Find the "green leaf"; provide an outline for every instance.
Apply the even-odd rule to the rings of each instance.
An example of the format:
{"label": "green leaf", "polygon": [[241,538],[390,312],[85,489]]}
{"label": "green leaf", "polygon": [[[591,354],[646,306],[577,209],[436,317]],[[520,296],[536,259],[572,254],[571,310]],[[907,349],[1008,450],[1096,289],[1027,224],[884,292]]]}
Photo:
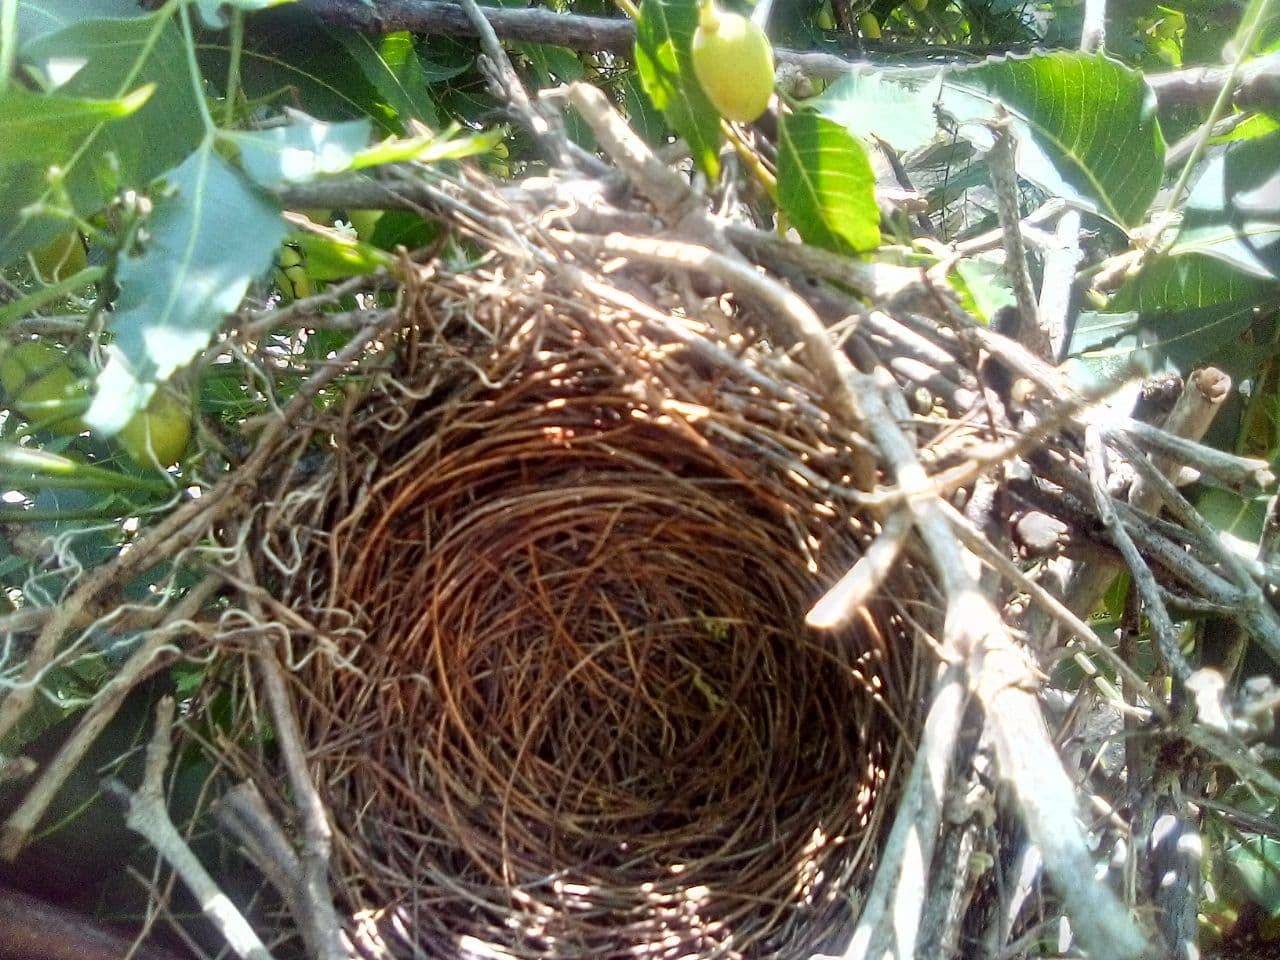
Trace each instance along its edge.
{"label": "green leaf", "polygon": [[163,494],[170,491],[170,484],[113,471],[35,448],[3,442],[0,446],[0,481],[21,488],[64,487],[113,491],[132,490]]}
{"label": "green leaf", "polygon": [[1259,303],[1274,288],[1273,284],[1234,269],[1225,261],[1201,254],[1188,253],[1162,257],[1145,266],[1138,275],[1132,278],[1116,293],[1108,307],[1112,312],[1137,310],[1146,313],[1210,307],[1229,304]]}
{"label": "green leaf", "polygon": [[1156,116],[1156,98],[1139,73],[1105,56],[1063,51],[1050,54],[1007,58],[948,73],[941,107],[958,121],[962,135],[977,139],[982,146],[989,139],[981,125],[993,117],[996,103],[1002,103],[1011,115],[1018,142],[1016,163],[1018,174],[1047,191],[1125,227],[1142,221],[1163,177],[1165,145]]}
{"label": "green leaf", "polygon": [[628,72],[620,82],[624,107],[633,130],[650,146],[657,146],[665,144],[667,136],[667,127],[662,116],[645,94],[638,78],[634,72]]}
{"label": "green leaf", "polygon": [[966,308],[976,311],[977,315],[989,322],[1000,309],[1007,306],[1016,306],[1016,298],[1011,288],[1007,270],[1002,263],[998,264],[984,258],[973,257],[961,259],[956,263],[955,271],[959,279],[959,292]]}
{"label": "green leaf", "polygon": [[352,159],[351,169],[358,170],[378,165],[412,160],[424,164],[450,159],[459,159],[488,152],[503,139],[503,131],[493,130],[456,136],[456,128],[440,134],[428,134],[418,137],[405,139],[393,138],[365,149]]}
{"label": "green leaf", "polygon": [[84,20],[111,19],[129,19],[147,16],[147,11],[141,8],[135,0],[19,0],[17,11],[18,53],[22,55],[25,45],[47,34],[52,34]]}
{"label": "green leaf", "polygon": [[1231,847],[1225,855],[1236,881],[1253,902],[1259,906],[1268,917],[1274,918],[1280,916],[1280,839],[1258,836]]}
{"label": "green leaf", "polygon": [[246,173],[258,184],[273,189],[289,183],[307,182],[321,176],[348,170],[359,153],[368,146],[371,129],[368,119],[333,123],[318,120],[298,111],[289,111],[289,125],[253,131],[232,131],[220,133],[219,138],[233,144],[239,149],[241,163]]}
{"label": "green leaf", "polygon": [[333,281],[376,272],[380,268],[392,269],[396,257],[376,247],[353,238],[343,238],[330,234],[321,235],[307,231],[297,231],[288,235],[285,241],[300,248],[307,276],[316,281]]}
{"label": "green leaf", "polygon": [[994,119],[998,102],[1010,113],[1018,142],[1016,164],[1019,175],[1048,191],[1120,225],[1131,226],[1142,221],[1162,179],[1165,144],[1157,122],[1155,97],[1138,72],[1100,55],[1061,51],[1053,53],[992,59],[979,66],[949,69],[939,83],[937,74],[890,80],[878,75],[852,75],[841,80],[815,101],[816,109],[861,135],[877,135],[906,152],[931,142],[938,133],[937,115],[943,117],[949,129],[985,149],[993,141],[986,124]]}
{"label": "green leaf", "polygon": [[1171,254],[1196,253],[1215,258],[1250,276],[1280,280],[1280,169],[1275,158],[1280,155],[1280,132],[1265,137],[1234,143],[1210,159],[1187,199],[1182,227],[1170,250]]}
{"label": "green leaf", "polygon": [[525,56],[536,73],[542,87],[551,86],[557,82],[570,83],[582,79],[585,74],[585,68],[579,56],[575,51],[555,45],[539,43],[520,42],[513,44],[514,49]]}
{"label": "green leaf", "polygon": [[926,76],[889,80],[881,73],[851,73],[834,83],[819,96],[808,102],[817,112],[839,123],[855,135],[867,139],[878,136],[902,152],[914,150],[932,141],[939,133],[934,108],[941,95],[943,70],[933,70]]}
{"label": "green leaf", "polygon": [[[25,66],[50,79],[71,75],[57,87],[57,94],[64,98],[118,100],[146,85],[155,85],[151,97],[130,115],[102,122],[71,139],[60,163],[61,183],[75,213],[87,217],[105,206],[120,188],[144,189],[152,179],[181,161],[199,143],[204,131],[200,108],[190,80],[185,48],[170,11],[143,17],[91,20],[77,19],[65,28],[45,33],[23,47],[22,56]],[[63,193],[49,182],[47,165],[30,161],[9,168],[0,181],[0,210],[18,212],[32,205],[59,207]],[[66,230],[66,222],[46,212],[0,218],[0,264]]]}
{"label": "green leaf", "polygon": [[195,0],[196,7],[205,25],[216,30],[227,25],[222,8],[229,7],[248,12],[257,11],[284,4],[294,2],[294,0]]}
{"label": "green leaf", "polygon": [[718,172],[718,152],[721,136],[719,115],[701,89],[693,72],[690,55],[691,41],[697,26],[697,7],[694,0],[642,0],[636,23],[635,59],[643,88],[653,103],[664,115],[671,126],[688,144],[696,164],[708,177],[714,179]]}
{"label": "green leaf", "polygon": [[149,225],[149,247],[143,255],[123,258],[118,277],[121,292],[110,324],[115,338],[109,361],[99,377],[97,394],[84,418],[91,428],[109,436],[117,431],[149,400],[157,381],[163,381],[205,347],[228,313],[238,308],[250,282],[268,270],[286,230],[277,207],[266,201],[208,144],[165,177],[171,193],[156,199]]}
{"label": "green leaf", "polygon": [[879,211],[874,194],[875,177],[866,154],[858,142],[843,126],[823,116],[808,111],[783,115],[779,127],[778,158],[778,203],[806,243],[837,251],[860,251],[872,249],[880,243]]}
{"label": "green leaf", "polygon": [[342,46],[383,101],[387,110],[383,116],[384,125],[392,132],[403,133],[409,131],[405,121],[413,119],[435,129],[441,125],[439,113],[429,93],[424,68],[418,57],[412,36],[406,32],[391,33],[379,39],[357,31],[332,29],[328,32]]}
{"label": "green leaf", "polygon": [[131,115],[145,103],[154,91],[154,85],[143,86],[123,98],[102,100],[67,97],[58,93],[36,94],[12,84],[0,97],[0,168],[20,163],[54,164],[64,160],[71,152],[72,144],[102,123]]}

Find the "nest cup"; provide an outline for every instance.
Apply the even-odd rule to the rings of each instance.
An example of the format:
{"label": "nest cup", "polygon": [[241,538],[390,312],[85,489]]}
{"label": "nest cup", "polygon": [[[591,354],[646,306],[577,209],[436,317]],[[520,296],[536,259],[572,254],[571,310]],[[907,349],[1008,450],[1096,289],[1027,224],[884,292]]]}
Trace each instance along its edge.
{"label": "nest cup", "polygon": [[881,606],[860,610],[847,627],[818,634],[803,626],[807,610],[858,557],[873,530],[847,498],[853,437],[824,410],[804,371],[775,348],[686,322],[681,342],[607,305],[535,295],[471,278],[441,278],[406,299],[406,335],[389,349],[395,375],[366,399],[343,429],[334,465],[272,523],[302,549],[285,588],[290,603],[322,626],[327,642],[295,672],[298,711],[334,826],[337,887],[355,946],[369,954],[528,957],[800,956],[841,943],[894,803],[897,775],[917,724],[916,653],[902,600],[920,589],[904,572]]}

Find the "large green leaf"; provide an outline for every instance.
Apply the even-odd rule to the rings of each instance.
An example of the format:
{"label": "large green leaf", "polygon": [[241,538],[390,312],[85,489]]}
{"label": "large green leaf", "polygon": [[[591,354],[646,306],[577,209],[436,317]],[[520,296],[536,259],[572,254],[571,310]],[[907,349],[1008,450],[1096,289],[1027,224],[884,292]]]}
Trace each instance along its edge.
{"label": "large green leaf", "polygon": [[1234,304],[1257,303],[1278,289],[1275,284],[1237,270],[1223,260],[1196,253],[1160,257],[1144,268],[1118,291],[1108,308],[1114,311],[1136,310],[1147,313]]}
{"label": "large green leaf", "polygon": [[865,152],[856,139],[840,124],[819,114],[803,111],[782,116],[779,128],[778,155],[778,203],[804,240],[811,244],[835,251],[859,251],[872,249],[880,243],[879,212],[874,193],[875,177]]}
{"label": "large green leaf", "polygon": [[862,138],[879,137],[905,153],[931,142],[938,135],[938,124],[933,105],[940,100],[944,70],[938,69],[923,75],[887,80],[882,73],[853,72],[834,83],[818,97],[808,102],[816,110]]}
{"label": "large green leaf", "polygon": [[70,152],[73,144],[104,122],[128,116],[137,111],[153,93],[155,87],[147,85],[119,99],[87,99],[68,97],[58,93],[37,94],[17,86],[11,86],[0,95],[0,168],[24,164],[55,164],[63,161]]}
{"label": "large green leaf", "polygon": [[1171,254],[1196,253],[1215,258],[1248,275],[1273,280],[1280,279],[1280,164],[1280,132],[1256,139],[1234,143],[1209,160],[1186,202],[1182,227],[1171,249]]}
{"label": "large green leaf", "polygon": [[233,8],[247,12],[261,10],[280,5],[295,2],[295,0],[195,0],[195,5],[204,23],[211,28],[217,28],[225,26],[223,7]]}
{"label": "large green leaf", "polygon": [[992,118],[998,102],[1011,114],[1017,140],[1017,173],[1042,188],[1121,225],[1132,226],[1142,221],[1163,177],[1165,145],[1156,116],[1156,98],[1139,73],[1105,56],[1063,51],[1050,54],[1005,58],[950,73],[944,86],[942,108],[960,124],[961,135],[982,138],[982,124]]}
{"label": "large green leaf", "polygon": [[107,365],[99,376],[97,395],[85,416],[86,424],[106,435],[116,432],[148,401],[157,381],[163,381],[205,347],[228,313],[237,308],[251,281],[266,272],[286,231],[277,207],[263,199],[208,143],[166,177],[169,193],[157,199],[149,224],[149,242],[144,254],[123,259],[118,277],[121,293],[110,324],[116,340]]}
{"label": "large green leaf", "polygon": [[127,19],[145,16],[147,12],[134,0],[18,0],[17,21],[19,41],[18,53],[22,54],[23,46],[47,34],[54,33],[84,20],[105,19]]}
{"label": "large green leaf", "polygon": [[278,188],[288,183],[306,182],[320,176],[344,171],[350,168],[354,159],[369,144],[371,125],[367,119],[335,123],[322,122],[297,111],[291,111],[288,125],[258,130],[220,133],[219,138],[238,146],[242,166],[254,181],[267,188]]}
{"label": "large green leaf", "polygon": [[[181,161],[201,139],[204,131],[200,109],[190,78],[182,37],[168,12],[142,17],[89,20],[77,19],[69,26],[43,34],[21,48],[24,67],[51,81],[64,80],[56,88],[61,97],[84,99],[119,99],[145,85],[154,84],[154,94],[131,115],[99,123],[68,142],[69,150],[59,163],[63,184],[76,213],[88,216],[106,204],[122,186],[142,190],[152,179]],[[10,170],[0,181],[0,209],[17,212],[34,204],[55,206],[60,193],[47,182],[47,166],[34,159]],[[65,223],[50,216],[38,214],[30,216],[9,216],[0,221],[0,264],[65,229]]]}
{"label": "large green leaf", "polygon": [[720,143],[720,116],[699,86],[691,65],[690,48],[693,35],[697,27],[697,0],[642,0],[636,24],[635,61],[644,90],[672,127],[687,142],[697,166],[713,179],[718,173],[718,151]]}
{"label": "large green leaf", "polygon": [[1017,141],[1017,173],[1049,192],[1121,225],[1132,226],[1143,219],[1163,177],[1164,141],[1157,122],[1155,97],[1138,72],[1100,55],[1061,51],[1052,53],[992,59],[978,66],[949,69],[941,79],[920,75],[890,81],[879,75],[855,75],[842,79],[816,101],[816,109],[861,135],[878,135],[904,152],[923,146],[937,136],[939,116],[958,135],[986,148],[993,141],[987,124],[996,117],[998,103],[1010,113]]}

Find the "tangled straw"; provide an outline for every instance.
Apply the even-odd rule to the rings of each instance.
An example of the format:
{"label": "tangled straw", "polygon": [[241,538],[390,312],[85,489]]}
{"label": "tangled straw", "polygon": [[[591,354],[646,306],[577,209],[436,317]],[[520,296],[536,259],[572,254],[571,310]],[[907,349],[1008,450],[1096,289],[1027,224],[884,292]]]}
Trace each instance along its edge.
{"label": "tangled straw", "polygon": [[439,288],[410,310],[416,327],[393,400],[369,403],[341,446],[338,465],[321,481],[323,516],[291,600],[296,608],[355,614],[364,637],[337,658],[314,657],[299,675],[300,708],[338,833],[340,883],[352,912],[373,920],[352,933],[366,947],[380,937],[395,955],[555,957],[801,956],[830,942],[850,916],[849,892],[869,868],[912,712],[912,648],[886,605],[840,635],[816,636],[802,626],[807,608],[858,556],[868,528],[833,491],[846,478],[849,438],[823,414],[792,364],[760,344],[721,343],[778,387],[772,394],[599,306],[539,305]]}

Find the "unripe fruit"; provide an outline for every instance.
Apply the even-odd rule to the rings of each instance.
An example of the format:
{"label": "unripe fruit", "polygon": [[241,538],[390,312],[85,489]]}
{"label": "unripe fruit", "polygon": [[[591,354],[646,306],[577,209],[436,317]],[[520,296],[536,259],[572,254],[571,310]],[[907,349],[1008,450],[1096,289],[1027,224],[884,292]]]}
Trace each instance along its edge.
{"label": "unripe fruit", "polygon": [[859,20],[859,27],[862,37],[869,40],[877,40],[881,38],[880,24],[874,14],[869,11],[865,11],[861,16]]}
{"label": "unripe fruit", "polygon": [[191,412],[183,399],[170,390],[159,387],[146,407],[135,414],[117,435],[119,443],[129,457],[140,466],[156,468],[164,467],[179,461],[186,450],[191,438]]}
{"label": "unripe fruit", "polygon": [[909,5],[913,11],[920,13],[927,9],[930,0],[908,0]]}
{"label": "unripe fruit", "polygon": [[774,61],[771,45],[763,30],[752,21],[737,14],[719,10],[714,0],[703,0],[691,47],[691,58],[694,74],[707,97],[725,119],[743,122],[753,121],[767,109],[774,88]]}
{"label": "unripe fruit", "polygon": [[87,389],[60,351],[48,344],[37,341],[23,341],[6,350],[0,360],[0,379],[11,407],[27,419],[56,434],[75,435],[87,429],[78,415],[58,417],[59,411],[73,404],[82,409],[87,403]]}
{"label": "unripe fruit", "polygon": [[301,299],[311,296],[314,291],[312,283],[305,266],[302,252],[296,245],[284,244],[277,258],[276,280],[284,301],[288,302],[297,299]]}
{"label": "unripe fruit", "polygon": [[820,29],[829,31],[837,29],[831,5],[828,1],[819,9],[816,19],[816,26]]}
{"label": "unripe fruit", "polygon": [[43,247],[29,252],[29,260],[39,279],[46,283],[55,283],[72,276],[85,268],[87,264],[85,247],[79,233],[73,230],[60,235]]}
{"label": "unripe fruit", "polygon": [[347,210],[347,216],[359,239],[368,243],[373,234],[377,223],[383,214],[383,210],[363,209]]}

